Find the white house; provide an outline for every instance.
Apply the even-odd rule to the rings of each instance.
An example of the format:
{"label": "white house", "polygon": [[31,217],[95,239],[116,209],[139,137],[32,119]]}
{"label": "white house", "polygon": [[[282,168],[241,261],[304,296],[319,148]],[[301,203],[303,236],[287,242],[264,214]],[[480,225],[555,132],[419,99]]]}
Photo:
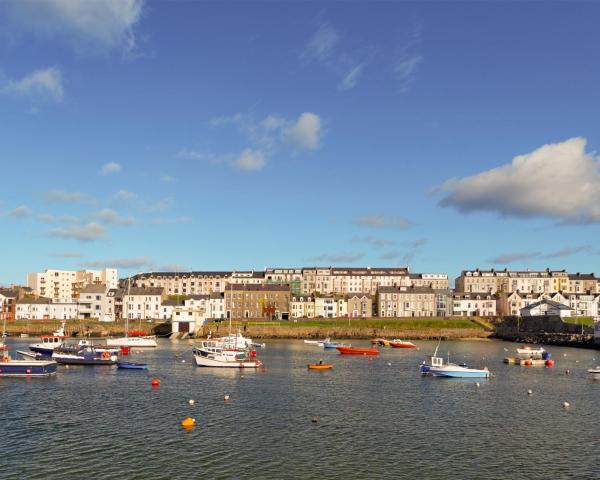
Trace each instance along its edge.
{"label": "white house", "polygon": [[143,319],[148,320],[161,318],[161,313],[160,308],[162,303],[164,289],[161,287],[150,287],[146,288],[136,287],[132,287],[123,295],[123,316],[130,319]]}
{"label": "white house", "polygon": [[326,296],[324,297],[315,297],[315,317],[320,318],[338,318],[347,316],[347,303],[346,298],[334,296]]}
{"label": "white house", "polygon": [[455,316],[496,316],[496,298],[492,295],[488,293],[455,292],[453,295],[452,314]]}
{"label": "white house", "polygon": [[295,295],[291,297],[290,304],[290,312],[292,318],[315,318],[315,299],[310,295]]}
{"label": "white house", "polygon": [[16,320],[37,320],[52,319],[69,320],[78,318],[78,304],[75,302],[53,302],[50,298],[39,297],[37,298],[25,298],[17,302],[15,317]]}
{"label": "white house", "polygon": [[558,316],[563,318],[572,316],[573,311],[570,307],[554,301],[546,299],[542,299],[541,301],[533,303],[525,307],[520,310],[520,315],[524,317],[529,316]]}
{"label": "white house", "polygon": [[80,292],[79,303],[78,317],[83,319],[90,318],[94,318],[100,321],[112,322],[115,321],[115,300],[114,296],[108,294],[109,290],[105,284],[93,284],[82,288]]}
{"label": "white house", "polygon": [[225,303],[224,294],[219,292],[212,292],[209,297],[208,306],[207,318],[214,319],[225,319]]}

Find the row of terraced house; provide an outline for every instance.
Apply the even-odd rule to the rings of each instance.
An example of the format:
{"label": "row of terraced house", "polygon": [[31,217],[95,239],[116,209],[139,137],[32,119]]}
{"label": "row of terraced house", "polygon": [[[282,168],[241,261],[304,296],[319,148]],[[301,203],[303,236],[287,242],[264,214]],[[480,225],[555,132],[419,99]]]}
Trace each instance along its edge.
{"label": "row of terraced house", "polygon": [[142,273],[116,282],[116,269],[76,272],[52,270],[28,275],[28,286],[19,290],[0,290],[1,314],[8,319],[77,318],[95,318],[111,322],[121,318],[202,321],[206,319],[243,318],[268,319],[327,318],[483,316],[518,315],[523,308],[546,300],[564,305],[573,315],[598,316],[600,301],[599,282],[595,275],[562,271],[465,270],[455,281],[455,289],[449,289],[448,275],[436,273],[411,273],[408,268],[268,268],[263,271],[173,272],[156,272]]}

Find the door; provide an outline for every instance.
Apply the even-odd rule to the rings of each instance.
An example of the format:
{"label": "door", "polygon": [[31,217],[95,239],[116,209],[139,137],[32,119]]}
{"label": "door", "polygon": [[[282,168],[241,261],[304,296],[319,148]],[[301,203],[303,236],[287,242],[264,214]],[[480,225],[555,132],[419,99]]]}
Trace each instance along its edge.
{"label": "door", "polygon": [[189,333],[190,329],[190,323],[188,322],[179,322],[179,332],[182,332]]}

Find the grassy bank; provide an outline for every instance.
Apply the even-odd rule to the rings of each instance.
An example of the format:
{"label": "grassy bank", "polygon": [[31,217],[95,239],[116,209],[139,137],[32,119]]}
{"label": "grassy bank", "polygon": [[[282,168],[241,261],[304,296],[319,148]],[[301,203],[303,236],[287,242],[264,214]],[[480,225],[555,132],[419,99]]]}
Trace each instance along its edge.
{"label": "grassy bank", "polygon": [[[234,328],[243,328],[246,335],[255,338],[322,338],[326,337],[366,339],[376,337],[396,337],[410,339],[461,338],[484,338],[491,334],[478,323],[470,319],[448,318],[429,318],[390,318],[350,319],[303,319],[296,322],[292,321],[278,322],[246,322],[236,321],[232,322]],[[220,334],[226,332],[228,328],[227,322],[205,324],[201,332],[204,336],[210,332]]]}

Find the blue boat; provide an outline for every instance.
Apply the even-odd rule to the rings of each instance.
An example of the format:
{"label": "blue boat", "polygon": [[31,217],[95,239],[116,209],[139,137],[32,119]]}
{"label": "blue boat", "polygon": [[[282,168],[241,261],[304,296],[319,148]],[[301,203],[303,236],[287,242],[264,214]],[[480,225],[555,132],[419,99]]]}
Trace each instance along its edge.
{"label": "blue boat", "polygon": [[341,343],[331,342],[323,342],[323,348],[326,349],[335,349],[340,346],[348,346],[350,345],[345,345]]}
{"label": "blue boat", "polygon": [[0,377],[46,377],[55,374],[57,369],[57,362],[52,360],[34,360],[30,359],[24,360],[19,360],[13,359],[6,355],[0,358]]}
{"label": "blue boat", "polygon": [[80,365],[113,365],[117,363],[118,356],[107,351],[98,351],[92,346],[87,346],[78,351],[74,351],[70,349],[64,350],[56,349],[53,354],[53,360],[61,364]]}
{"label": "blue boat", "polygon": [[136,363],[132,362],[118,361],[116,366],[120,369],[144,370],[148,370],[148,365],[144,363]]}
{"label": "blue boat", "polygon": [[489,370],[487,368],[481,369],[477,369],[450,364],[438,367],[430,367],[429,373],[437,377],[466,378],[489,378],[490,374]]}

